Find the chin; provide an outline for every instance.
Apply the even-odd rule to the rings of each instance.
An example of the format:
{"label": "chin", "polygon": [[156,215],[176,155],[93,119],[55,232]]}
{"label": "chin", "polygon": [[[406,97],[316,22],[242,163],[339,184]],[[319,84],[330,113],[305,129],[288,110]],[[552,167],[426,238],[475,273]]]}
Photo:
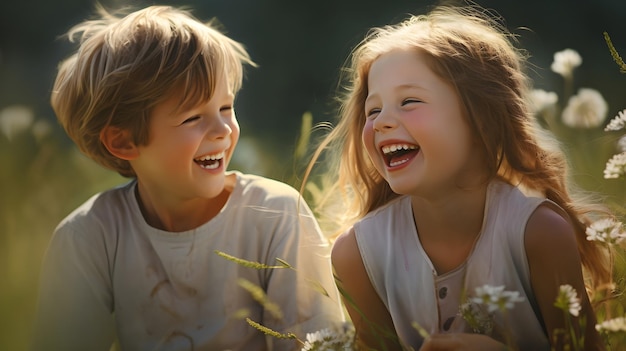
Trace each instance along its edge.
{"label": "chin", "polygon": [[429,189],[421,184],[417,184],[414,182],[411,184],[395,182],[396,183],[388,183],[392,191],[397,194],[402,195],[413,195],[422,194]]}
{"label": "chin", "polygon": [[225,187],[225,183],[223,179],[219,179],[221,180],[212,180],[210,184],[206,185],[201,189],[199,189],[199,193],[200,193],[202,197],[210,199],[214,198],[218,196],[224,191]]}
{"label": "chin", "polygon": [[405,186],[403,185],[393,184],[389,183],[391,190],[395,193],[401,195],[407,195],[413,192],[414,192],[414,188]]}

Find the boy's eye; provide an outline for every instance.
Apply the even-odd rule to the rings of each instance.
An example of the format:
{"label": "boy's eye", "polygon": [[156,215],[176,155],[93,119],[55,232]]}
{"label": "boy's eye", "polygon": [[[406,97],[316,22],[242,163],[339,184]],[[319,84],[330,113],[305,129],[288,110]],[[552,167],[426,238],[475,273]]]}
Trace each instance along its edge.
{"label": "boy's eye", "polygon": [[233,106],[231,105],[226,105],[222,107],[221,106],[220,111],[228,111],[233,109]]}
{"label": "boy's eye", "polygon": [[184,120],[183,123],[183,124],[192,122],[197,120],[200,119],[200,116],[196,115],[197,116],[193,116]]}

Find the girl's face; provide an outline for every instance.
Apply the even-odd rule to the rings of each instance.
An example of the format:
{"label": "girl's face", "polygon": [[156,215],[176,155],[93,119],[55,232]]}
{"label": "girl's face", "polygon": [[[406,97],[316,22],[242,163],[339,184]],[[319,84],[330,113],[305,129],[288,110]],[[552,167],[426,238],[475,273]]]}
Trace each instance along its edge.
{"label": "girl's face", "polygon": [[424,196],[431,194],[440,194],[450,188],[473,184],[474,176],[484,171],[481,153],[477,144],[472,141],[472,135],[465,119],[459,98],[453,88],[433,72],[426,63],[424,54],[414,51],[393,51],[379,57],[371,66],[368,81],[368,95],[365,102],[366,121],[362,134],[362,140],[372,162],[396,193]]}
{"label": "girl's face", "polygon": [[223,78],[216,82],[215,90],[211,99],[189,109],[181,109],[179,105],[181,97],[178,93],[155,106],[151,114],[148,145],[139,146],[139,157],[132,164],[143,186],[173,201],[183,201],[197,199],[211,199],[223,192],[225,184],[225,171],[231,158],[239,137],[239,128],[233,108],[234,96],[230,90],[227,79]]}

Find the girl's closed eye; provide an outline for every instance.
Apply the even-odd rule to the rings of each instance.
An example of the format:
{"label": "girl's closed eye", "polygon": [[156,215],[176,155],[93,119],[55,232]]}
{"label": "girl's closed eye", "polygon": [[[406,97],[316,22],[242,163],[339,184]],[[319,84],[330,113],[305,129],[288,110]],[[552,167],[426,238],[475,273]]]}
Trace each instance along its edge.
{"label": "girl's closed eye", "polygon": [[381,109],[379,108],[373,108],[369,110],[367,110],[366,115],[367,118],[374,118],[379,112],[380,114]]}
{"label": "girl's closed eye", "polygon": [[409,104],[416,103],[421,103],[424,101],[417,99],[413,98],[409,98],[402,101],[401,106],[405,106]]}
{"label": "girl's closed eye", "polygon": [[232,113],[233,107],[232,105],[225,105],[221,107],[220,110],[222,112]]}

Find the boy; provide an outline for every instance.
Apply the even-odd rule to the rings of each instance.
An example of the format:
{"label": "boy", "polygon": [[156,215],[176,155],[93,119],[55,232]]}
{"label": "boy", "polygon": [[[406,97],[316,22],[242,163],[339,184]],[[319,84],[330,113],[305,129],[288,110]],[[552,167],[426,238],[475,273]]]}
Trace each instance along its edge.
{"label": "boy", "polygon": [[[243,46],[177,8],[152,6],[120,18],[100,9],[101,19],[83,22],[69,32],[70,39],[80,34],[80,49],[60,66],[50,101],[60,122],[79,148],[98,163],[132,179],[129,183],[94,196],[60,223],[50,243],[43,267],[34,343],[35,350],[109,350],[116,336],[123,350],[266,350],[296,350],[296,341],[270,338],[248,324],[243,316],[281,333],[293,332],[300,337],[344,319],[329,264],[329,247],[307,205],[292,187],[268,179],[226,170],[240,135],[233,107],[234,97],[242,82],[242,64],[254,65]],[[279,257],[297,269],[254,269],[226,260],[214,251],[273,266]],[[269,313],[243,286],[262,287],[269,300],[277,304],[283,315]],[[325,296],[310,286],[310,280],[320,283],[331,296]]]}

